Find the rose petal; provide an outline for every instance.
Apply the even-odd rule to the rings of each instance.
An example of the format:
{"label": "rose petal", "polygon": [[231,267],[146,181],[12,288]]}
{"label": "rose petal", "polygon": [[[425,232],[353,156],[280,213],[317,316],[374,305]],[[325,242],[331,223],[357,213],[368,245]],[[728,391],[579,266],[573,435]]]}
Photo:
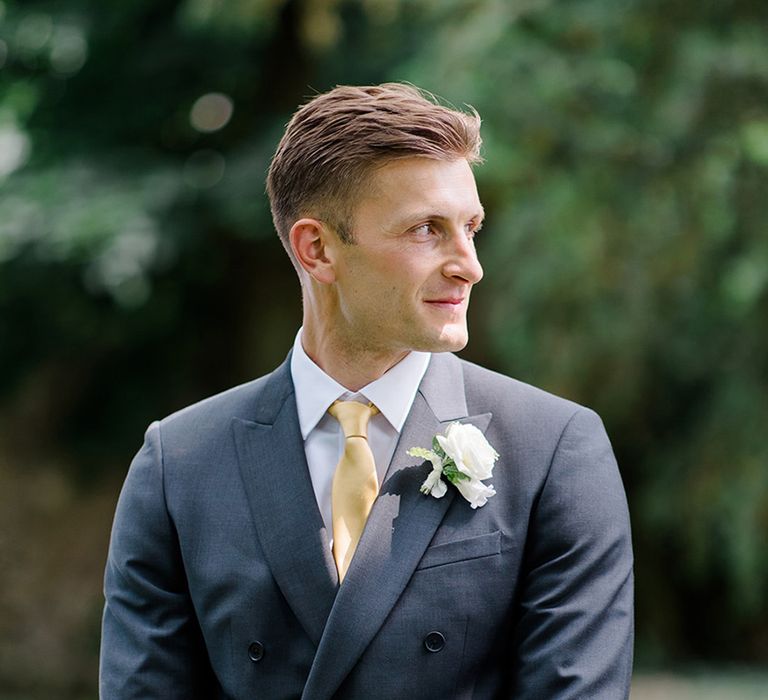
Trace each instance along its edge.
{"label": "rose petal", "polygon": [[496,494],[495,490],[492,485],[484,485],[481,481],[474,479],[459,481],[456,485],[462,495],[470,504],[473,510],[486,504],[488,499]]}

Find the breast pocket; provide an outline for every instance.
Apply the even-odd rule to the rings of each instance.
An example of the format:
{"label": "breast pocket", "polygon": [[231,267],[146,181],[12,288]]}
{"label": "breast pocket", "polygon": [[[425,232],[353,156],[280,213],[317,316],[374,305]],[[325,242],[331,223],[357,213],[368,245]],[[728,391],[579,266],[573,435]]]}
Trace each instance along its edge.
{"label": "breast pocket", "polygon": [[429,546],[416,569],[422,570],[470,560],[499,555],[501,551],[501,531],[496,531],[462,539]]}

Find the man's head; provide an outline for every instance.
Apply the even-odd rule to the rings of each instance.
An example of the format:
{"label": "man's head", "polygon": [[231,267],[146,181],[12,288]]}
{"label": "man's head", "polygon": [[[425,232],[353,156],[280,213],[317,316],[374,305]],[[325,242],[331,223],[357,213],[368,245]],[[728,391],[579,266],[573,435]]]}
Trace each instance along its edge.
{"label": "man's head", "polygon": [[391,161],[411,157],[422,157],[439,160],[463,159],[472,164],[480,161],[480,118],[474,110],[468,114],[440,105],[433,96],[412,86],[398,83],[387,83],[377,86],[341,86],[313,98],[296,112],[290,121],[274,155],[267,178],[267,189],[275,227],[291,259],[298,268],[289,240],[290,228],[301,217],[311,217],[324,221],[334,229],[342,241],[349,243],[354,239],[351,223],[358,200],[364,192],[370,175],[377,168]]}
{"label": "man's head", "polygon": [[269,170],[268,188],[275,224],[302,281],[304,309],[304,347],[324,369],[335,359],[365,355],[369,364],[374,357],[385,370],[410,351],[456,351],[467,343],[466,314],[471,288],[483,275],[474,247],[474,236],[484,217],[470,164],[480,161],[479,116],[450,110],[411,86],[388,84],[375,87],[340,87],[316,98],[300,109],[290,122]]}

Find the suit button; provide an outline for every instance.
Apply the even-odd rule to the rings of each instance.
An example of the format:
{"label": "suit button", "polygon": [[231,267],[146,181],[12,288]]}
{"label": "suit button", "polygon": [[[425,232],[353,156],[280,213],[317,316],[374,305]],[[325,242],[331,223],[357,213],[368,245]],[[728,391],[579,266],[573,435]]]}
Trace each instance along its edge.
{"label": "suit button", "polygon": [[430,652],[435,653],[441,651],[445,645],[445,637],[438,631],[433,631],[426,635],[424,642],[424,647]]}
{"label": "suit button", "polygon": [[264,655],[264,645],[257,640],[249,645],[248,650],[248,654],[251,661],[256,662],[260,661]]}

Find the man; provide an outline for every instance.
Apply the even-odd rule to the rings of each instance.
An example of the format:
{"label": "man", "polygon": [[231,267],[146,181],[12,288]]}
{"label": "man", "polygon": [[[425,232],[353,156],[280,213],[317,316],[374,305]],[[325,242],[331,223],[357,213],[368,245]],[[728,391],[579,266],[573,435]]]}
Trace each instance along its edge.
{"label": "man", "polygon": [[[470,166],[479,160],[479,117],[443,107],[411,86],[389,84],[373,87],[339,87],[308,102],[290,121],[270,167],[268,187],[275,225],[301,280],[304,324],[286,361],[271,374],[187,408],[149,427],[143,447],[132,464],[117,508],[107,566],[100,681],[102,698],[406,699],[493,698],[537,699],[622,698],[628,695],[632,648],[632,559],[627,509],[620,477],[600,419],[587,409],[454,357],[467,342],[466,311],[472,286],[483,277],[473,241],[484,217]],[[420,491],[434,464],[407,451],[431,446],[437,434],[466,473],[445,487],[451,465],[429,495]],[[492,480],[471,472],[473,460],[493,469]],[[449,441],[445,430],[458,422],[461,426]],[[444,461],[432,452],[437,478]],[[482,496],[464,498],[471,483]],[[453,438],[470,440],[455,451]]]}

